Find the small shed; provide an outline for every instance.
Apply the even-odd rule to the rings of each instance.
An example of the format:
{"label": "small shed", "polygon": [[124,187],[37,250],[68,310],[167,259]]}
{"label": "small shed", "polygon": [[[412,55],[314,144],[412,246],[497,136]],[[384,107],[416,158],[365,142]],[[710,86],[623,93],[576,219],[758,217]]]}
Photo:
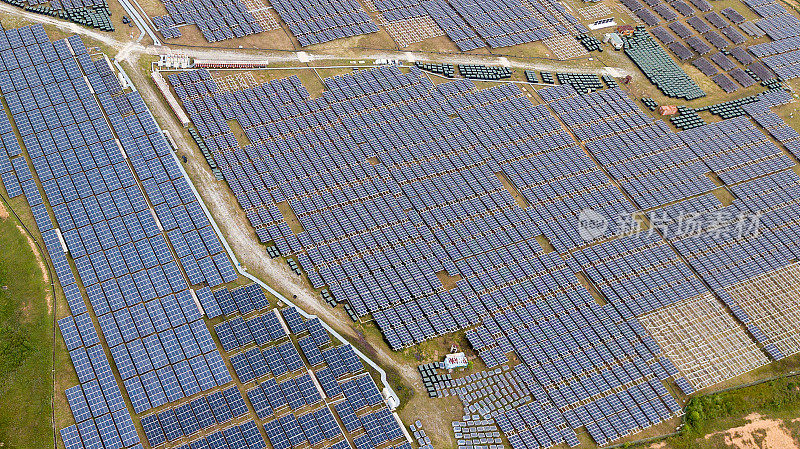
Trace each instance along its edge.
{"label": "small shed", "polygon": [[604,36],[604,43],[609,43],[617,50],[622,50],[624,43],[622,38],[619,34],[615,33],[605,33]]}
{"label": "small shed", "polygon": [[456,353],[451,353],[446,355],[444,361],[444,368],[449,370],[450,369],[459,368],[468,366],[468,362],[467,358],[463,352]]}
{"label": "small shed", "polygon": [[673,115],[677,113],[678,111],[677,106],[673,105],[661,105],[658,109],[660,115],[664,116]]}

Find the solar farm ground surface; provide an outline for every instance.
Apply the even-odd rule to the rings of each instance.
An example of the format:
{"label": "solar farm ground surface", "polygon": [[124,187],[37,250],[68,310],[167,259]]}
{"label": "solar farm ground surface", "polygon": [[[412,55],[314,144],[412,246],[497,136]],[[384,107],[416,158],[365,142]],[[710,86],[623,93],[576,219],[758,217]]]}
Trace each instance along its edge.
{"label": "solar farm ground surface", "polygon": [[[388,352],[380,335],[372,324],[352,324],[339,306],[332,310],[320,301],[315,291],[309,289],[305,277],[297,278],[281,259],[271,260],[264,255],[262,247],[254,243],[255,236],[229,190],[220,183],[214,183],[197,149],[176,126],[169,112],[162,105],[156,119],[176,135],[183,152],[191,154],[186,168],[215,215],[227,217],[219,221],[224,234],[250,271],[264,279],[274,279],[276,288],[287,296],[298,295],[296,299],[311,311],[324,314],[331,324],[369,354],[389,366],[395,385],[405,385],[406,389],[398,391],[405,404],[400,414],[408,421],[421,417],[430,429],[434,426],[449,430],[449,422],[460,416],[459,403],[452,399],[430,401],[419,393],[412,397],[407,385],[420,386],[414,365],[426,361],[436,360],[449,349],[449,343],[455,340],[469,352],[468,344],[462,334],[430,341],[397,353]],[[70,424],[72,419],[65,402],[63,390],[77,382],[61,338],[57,337],[56,366],[68,369],[57,369],[55,396],[57,429]],[[390,48],[393,43],[385,31],[365,37],[344,39],[313,47],[313,51],[340,52],[357,55],[366,40],[369,47]],[[683,67],[710,95],[692,102],[692,106],[710,104],[759,92],[763,88],[742,89],[734,95],[726,95],[709,79],[698,72],[688,63]],[[713,387],[719,388],[769,376],[794,369],[797,365],[797,355],[778,363],[774,363]],[[148,97],[148,91],[153,89],[145,75],[149,60],[145,56],[137,68],[123,63],[141,90],[150,107],[158,110],[160,101],[157,93]],[[250,41],[242,40],[236,44],[266,48],[279,41],[281,49],[292,50],[292,38],[278,31],[259,34]],[[638,72],[633,84],[623,87],[636,97],[651,96],[663,103],[676,103],[663,96],[644,81],[643,75]],[[593,53],[596,61],[581,61],[586,67],[623,66],[629,63],[622,54],[607,50],[601,54]],[[314,97],[321,94],[323,89],[318,77],[309,69],[295,71]],[[415,44],[414,50],[456,50],[446,36]],[[774,109],[796,130],[800,124],[796,103]],[[513,47],[509,52],[521,56],[543,56],[546,50],[539,43]],[[736,0],[721,0],[712,3],[716,11],[731,5],[748,18],[753,13]],[[285,77],[288,72],[280,70],[253,71],[258,82]],[[669,431],[675,422],[669,422],[625,439],[635,439]],[[710,431],[729,427],[741,422],[741,417],[721,419],[722,424],[705,429]],[[56,314],[59,319],[68,313],[62,296],[57,293]],[[438,436],[442,444],[435,447],[450,447],[455,443],[450,432]],[[322,77],[346,73],[340,69],[324,69],[319,71]],[[209,45],[197,34],[197,46],[225,46],[225,42]],[[583,443],[591,444],[586,434],[578,434]],[[123,38],[129,27],[117,26]],[[192,39],[192,32],[186,27],[185,37]],[[670,446],[681,447],[681,442],[673,441]],[[797,80],[787,83],[797,89]],[[490,84],[476,83],[482,89]],[[479,361],[474,369],[482,369]],[[433,78],[435,84],[444,80]],[[115,13],[115,20],[119,20],[120,14]],[[57,31],[51,38],[60,37]],[[752,407],[764,407],[763,403]],[[9,26],[4,17],[3,24]]]}

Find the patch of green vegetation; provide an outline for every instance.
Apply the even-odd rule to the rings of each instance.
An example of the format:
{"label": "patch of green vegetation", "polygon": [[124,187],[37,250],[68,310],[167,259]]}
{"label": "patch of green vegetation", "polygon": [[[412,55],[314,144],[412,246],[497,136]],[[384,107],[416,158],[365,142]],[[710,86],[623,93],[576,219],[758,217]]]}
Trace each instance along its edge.
{"label": "patch of green vegetation", "polygon": [[44,448],[53,446],[53,432],[51,422],[53,385],[52,370],[53,340],[52,312],[48,305],[48,286],[37,261],[37,257],[12,214],[10,218],[0,219],[0,286],[0,446],[7,448]]}
{"label": "patch of green vegetation", "polygon": [[678,449],[714,446],[714,441],[703,438],[707,434],[745,424],[745,416],[755,412],[765,417],[780,419],[794,418],[800,415],[800,377],[781,377],[776,379],[759,384],[728,391],[693,397],[688,402],[684,421],[685,425],[680,434],[666,439],[668,446]]}

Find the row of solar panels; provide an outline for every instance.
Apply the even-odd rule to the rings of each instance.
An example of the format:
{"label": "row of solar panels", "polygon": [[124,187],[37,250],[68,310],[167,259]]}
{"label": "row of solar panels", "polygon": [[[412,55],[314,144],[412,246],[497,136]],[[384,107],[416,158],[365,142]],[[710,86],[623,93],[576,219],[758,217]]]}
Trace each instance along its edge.
{"label": "row of solar panels", "polygon": [[232,386],[223,390],[219,390],[194,399],[173,409],[167,409],[141,418],[141,422],[148,444],[152,447],[156,447],[167,441],[171,442],[217,425],[224,425],[237,418],[247,415],[248,411],[247,406],[241,394],[236,386]]}
{"label": "row of solar panels", "polygon": [[[120,149],[109,137],[113,138],[98,106],[102,106],[122,141],[128,157],[169,152],[166,144],[138,96],[127,96],[124,102],[114,101],[110,93],[121,95],[121,88],[109,88],[108,71],[90,59],[79,38],[73,37],[68,41],[57,41],[46,58],[31,58],[37,70],[29,73],[53,73],[53,67],[72,67],[74,81],[60,84],[33,76],[15,77],[15,85],[4,84],[4,94],[14,96],[12,115],[22,123],[35,110],[50,118],[57,104],[74,100],[74,104],[46,128],[36,130],[35,138],[23,125],[23,139],[48,198],[53,198],[57,222],[64,224],[65,248],[53,226],[26,164],[12,164],[24,183],[26,197],[31,206],[75,318],[66,317],[58,321],[82,385],[69,390],[70,404],[78,425],[63,429],[62,434],[67,447],[90,447],[100,441],[109,446],[119,445],[120,434],[126,447],[139,442],[132,424],[127,428],[123,419],[124,403],[102,349],[97,343],[96,333],[64,253],[66,249],[71,251],[89,298],[118,367],[126,380],[126,389],[138,412],[201,391],[197,381],[206,389],[232,381],[186,285],[180,285],[180,271],[168,272],[173,279],[161,282],[153,269],[162,265],[177,268],[151,214],[129,215],[127,222],[117,221],[127,238],[140,244],[127,247],[125,255],[117,250],[113,275],[109,265],[101,265],[103,251],[115,251],[120,232],[111,233],[106,220],[120,217],[116,206],[127,204],[111,196],[109,186],[136,185]],[[117,192],[128,198],[127,207],[131,209],[146,203],[141,191],[130,189]],[[42,82],[69,96],[61,97],[46,94],[35,98],[30,95]],[[14,33],[2,33],[1,43],[15,45]],[[154,176],[170,180],[166,168],[159,162],[160,171]],[[41,43],[34,42],[24,49],[34,56]],[[93,89],[77,77],[84,70]],[[86,147],[100,141],[112,143],[104,146],[94,145],[88,153]],[[65,130],[71,133],[60,140],[52,138]],[[116,105],[124,106],[122,116]],[[170,169],[178,167],[172,159]],[[87,407],[93,419],[87,419]]]}

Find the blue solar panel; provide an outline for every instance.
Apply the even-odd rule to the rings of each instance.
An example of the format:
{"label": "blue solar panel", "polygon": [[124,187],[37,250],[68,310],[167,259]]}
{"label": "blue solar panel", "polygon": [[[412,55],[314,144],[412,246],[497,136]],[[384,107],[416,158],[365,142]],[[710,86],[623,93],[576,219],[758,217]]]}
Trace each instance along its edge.
{"label": "blue solar panel", "polygon": [[167,441],[174,441],[184,436],[174,410],[168,409],[158,413],[158,418]]}
{"label": "blue solar panel", "polygon": [[173,366],[176,378],[178,379],[181,388],[186,396],[191,396],[201,391],[201,389],[193,372],[189,361],[183,360]]}
{"label": "blue solar panel", "polygon": [[205,397],[200,397],[190,402],[193,411],[201,429],[207,429],[212,426],[217,424],[212,411]]}
{"label": "blue solar panel", "polygon": [[206,314],[207,318],[211,319],[216,317],[222,315],[222,311],[210,289],[207,286],[196,291],[196,294]]}
{"label": "blue solar panel", "polygon": [[248,421],[238,426],[246,442],[250,449],[262,449],[266,448],[266,443],[263,438],[256,425],[253,421]]}
{"label": "blue solar panel", "polygon": [[263,390],[260,386],[258,386],[246,391],[248,399],[252,405],[259,419],[264,419],[273,414],[273,410]]}
{"label": "blue solar panel", "polygon": [[176,417],[184,435],[190,436],[200,430],[200,426],[192,410],[191,404],[187,402],[178,406],[174,409]]}
{"label": "blue solar panel", "polygon": [[85,349],[82,347],[81,347],[69,352],[70,357],[77,374],[79,381],[83,384],[93,379],[95,375]]}
{"label": "blue solar panel", "polygon": [[233,386],[223,390],[223,392],[234,417],[239,417],[247,414],[247,407],[241,394],[236,386]]}
{"label": "blue solar panel", "polygon": [[264,423],[264,429],[271,445],[275,449],[288,449],[293,446],[287,437],[279,420],[275,419]]}
{"label": "blue solar panel", "polygon": [[[213,292],[215,298],[222,311],[226,315],[230,315],[238,311],[238,310],[229,290],[225,288],[221,288]],[[191,234],[187,234],[187,238],[193,234],[189,233]]]}
{"label": "blue solar panel", "polygon": [[284,396],[282,391],[275,380],[270,378],[261,383],[260,386],[263,390],[272,408],[276,410],[288,405],[287,398]]}
{"label": "blue solar panel", "polygon": [[225,364],[219,352],[215,350],[205,355],[207,361],[217,386],[220,386],[228,383],[232,381],[232,377]]}
{"label": "blue solar panel", "polygon": [[141,413],[151,408],[149,400],[142,384],[138,377],[133,377],[124,381],[124,386],[131,400],[134,409],[136,413]]}
{"label": "blue solar panel", "polygon": [[305,331],[306,329],[305,323],[296,308],[290,307],[282,310],[281,312],[289,327],[290,331],[294,334],[299,334]]}
{"label": "blue solar panel", "polygon": [[141,424],[144,431],[146,440],[151,447],[155,447],[165,442],[166,438],[161,425],[156,414],[151,414],[141,418]]}
{"label": "blue solar panel", "polygon": [[70,351],[84,345],[78,332],[75,322],[71,315],[58,320],[58,323],[61,334],[66,344],[67,350]]}
{"label": "blue solar panel", "polygon": [[76,425],[72,425],[67,427],[60,430],[60,434],[63,442],[66,449],[80,449],[84,447],[77,429]]}
{"label": "blue solar panel", "polygon": [[216,383],[213,375],[205,358],[201,355],[189,359],[190,365],[201,391],[206,391],[216,386]]}
{"label": "blue solar panel", "polygon": [[352,433],[362,427],[360,421],[354,412],[352,407],[348,401],[342,401],[334,405],[337,414],[344,425],[347,432]]}
{"label": "blue solar panel", "polygon": [[167,398],[163,388],[155,371],[150,371],[141,375],[141,381],[151,405],[155,408],[167,403]]}
{"label": "blue solar panel", "polygon": [[232,413],[228,405],[223,392],[220,391],[209,394],[207,397],[209,406],[210,406],[215,418],[217,422],[222,423],[230,421],[233,417]]}
{"label": "blue solar panel", "polygon": [[130,415],[126,410],[122,409],[112,413],[113,418],[122,442],[125,447],[130,447],[140,442],[140,440],[132,421]]}
{"label": "blue solar panel", "polygon": [[82,390],[80,386],[76,385],[67,389],[65,392],[68,404],[75,420],[75,422],[81,422],[92,417],[92,416]]}
{"label": "blue solar panel", "polygon": [[292,446],[296,447],[308,441],[302,430],[295,416],[291,414],[279,418],[279,422]]}

